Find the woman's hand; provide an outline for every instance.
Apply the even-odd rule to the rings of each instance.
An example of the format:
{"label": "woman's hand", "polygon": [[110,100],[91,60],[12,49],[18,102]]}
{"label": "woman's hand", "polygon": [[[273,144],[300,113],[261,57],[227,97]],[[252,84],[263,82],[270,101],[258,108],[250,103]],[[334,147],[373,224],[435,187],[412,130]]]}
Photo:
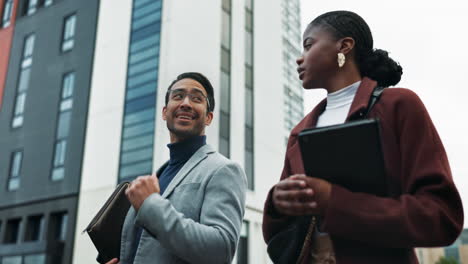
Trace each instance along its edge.
{"label": "woman's hand", "polygon": [[119,264],[120,263],[118,259],[116,258],[114,258],[112,259],[105,264]]}
{"label": "woman's hand", "polygon": [[273,194],[273,203],[277,211],[283,214],[296,216],[301,215],[322,215],[327,207],[331,191],[331,184],[324,180],[317,178],[309,177],[302,174],[295,174],[281,181],[274,187]]}

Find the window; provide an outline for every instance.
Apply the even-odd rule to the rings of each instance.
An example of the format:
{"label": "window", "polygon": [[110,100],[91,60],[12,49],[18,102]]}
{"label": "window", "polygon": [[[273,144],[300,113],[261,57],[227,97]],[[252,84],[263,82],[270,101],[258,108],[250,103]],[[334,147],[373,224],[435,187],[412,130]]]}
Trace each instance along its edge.
{"label": "window", "polygon": [[44,218],[43,215],[35,215],[37,216],[32,216],[28,217],[26,228],[25,237],[24,241],[38,241],[40,240],[42,235],[44,222]]}
{"label": "window", "polygon": [[75,74],[73,73],[69,73],[64,76],[61,100],[60,107],[60,111],[64,111],[69,110],[71,109],[73,105],[73,101],[72,99],[74,88]]}
{"label": "window", "polygon": [[71,120],[71,111],[67,111],[65,112],[61,112],[59,116],[59,119],[57,129],[57,138],[61,139],[67,137],[69,133],[70,124]]}
{"label": "window", "polygon": [[8,257],[3,257],[3,261],[2,264],[22,264],[22,256],[6,256]]}
{"label": "window", "polygon": [[55,149],[54,158],[52,174],[51,178],[55,181],[55,180],[59,180],[64,178],[64,166],[65,162],[66,146],[67,141],[65,140],[59,140],[56,142]]}
{"label": "window", "polygon": [[52,5],[54,1],[52,0],[27,0],[23,1],[19,1],[25,4],[22,5],[22,10],[21,14],[27,16],[35,14],[39,8],[44,7],[46,7]]}
{"label": "window", "polygon": [[35,39],[35,35],[31,34],[26,37],[24,46],[23,51],[23,55],[21,67],[24,68],[31,66],[32,62],[32,58],[34,47]]}
{"label": "window", "polygon": [[73,102],[73,97],[75,76],[75,72],[71,72],[64,75],[62,83],[62,89],[61,98],[59,106],[59,113],[56,136],[56,140],[55,144],[54,153],[53,166],[51,174],[51,179],[55,181],[63,179],[65,175],[65,161],[67,145],[67,138],[70,131],[70,127]]}
{"label": "window", "polygon": [[244,66],[245,70],[245,131],[244,135],[245,151],[244,168],[247,176],[248,184],[248,188],[253,191],[254,187],[254,111],[254,74],[253,69],[254,59],[253,52],[254,48],[253,29],[254,17],[252,0],[246,0],[245,5],[245,13],[246,17],[245,24],[245,62]]}
{"label": "window", "polygon": [[76,22],[76,15],[74,14],[65,18],[62,43],[62,52],[68,51],[72,49],[74,45],[75,28]]}
{"label": "window", "polygon": [[232,29],[231,22],[231,6],[232,4],[230,0],[223,0],[221,8],[222,8],[221,43],[221,69],[220,96],[221,102],[219,136],[219,152],[225,156],[230,158],[230,135],[231,113],[230,114],[231,106],[231,55],[231,33]]}
{"label": "window", "polygon": [[468,229],[464,229],[461,234],[460,237],[460,238],[462,245],[464,245],[468,244]]}
{"label": "window", "polygon": [[3,14],[2,18],[2,22],[1,24],[3,28],[8,27],[10,24],[12,14],[13,6],[13,0],[6,0],[4,3]]}
{"label": "window", "polygon": [[45,254],[35,254],[33,255],[28,255],[24,256],[24,264],[43,264],[47,263],[45,261],[46,257]]}
{"label": "window", "polygon": [[8,190],[11,191],[16,190],[19,188],[20,184],[20,175],[21,171],[22,159],[23,154],[22,151],[17,151],[12,153],[10,164],[10,172],[8,184]]}
{"label": "window", "polygon": [[5,232],[4,243],[7,244],[17,244],[15,243],[19,242],[19,233],[21,221],[21,218],[17,218],[15,219],[11,219],[7,221],[6,229]]}
{"label": "window", "polygon": [[222,8],[227,11],[230,12],[231,8],[231,0],[222,0]]}
{"label": "window", "polygon": [[221,69],[226,72],[230,72],[231,66],[231,61],[230,63],[231,55],[231,51],[223,47],[221,50]]}
{"label": "window", "polygon": [[231,30],[231,14],[228,12],[224,10],[222,12],[222,42],[221,40],[222,45],[228,49],[230,49],[231,42],[230,38],[232,37],[230,36]]}
{"label": "window", "polygon": [[74,86],[74,82],[75,76],[74,72],[71,72],[64,75],[62,87],[62,99],[66,99],[70,98],[73,94]]}
{"label": "window", "polygon": [[249,223],[245,221],[244,221],[241,228],[241,232],[237,250],[236,252],[237,264],[245,264],[249,263],[248,260],[248,250],[249,242],[248,244],[249,234],[248,230],[249,228]]}
{"label": "window", "polygon": [[31,15],[35,13],[37,9],[38,5],[38,0],[30,0],[26,2],[28,3],[27,4],[26,15]]}
{"label": "window", "polygon": [[445,247],[444,250],[445,255],[447,258],[451,258],[457,261],[455,262],[458,263],[460,262],[460,254],[458,246],[456,246],[455,244],[448,247]]}
{"label": "window", "polygon": [[51,228],[49,229],[52,234],[52,238],[59,241],[65,241],[66,239],[68,224],[68,216],[67,212],[58,212],[60,213],[55,213],[51,215]]}
{"label": "window", "polygon": [[[229,93],[230,79],[230,74],[223,71],[221,71],[220,82],[220,90],[221,88],[220,94],[224,95],[225,94]],[[229,112],[230,106],[230,101],[228,96],[221,96],[220,100],[221,100],[220,106],[221,110],[225,112]]]}
{"label": "window", "polygon": [[25,38],[24,43],[22,61],[21,59],[20,73],[17,88],[17,92],[14,109],[14,113],[11,126],[15,128],[19,127],[23,125],[24,117],[25,104],[28,86],[29,86],[30,76],[31,72],[32,58],[34,47],[35,37],[32,33]]}

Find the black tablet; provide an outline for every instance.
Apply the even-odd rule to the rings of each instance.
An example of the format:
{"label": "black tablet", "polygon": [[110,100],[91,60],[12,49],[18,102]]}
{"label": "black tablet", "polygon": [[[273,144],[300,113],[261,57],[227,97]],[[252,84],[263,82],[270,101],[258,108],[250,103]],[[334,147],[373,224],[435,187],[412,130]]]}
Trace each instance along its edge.
{"label": "black tablet", "polygon": [[379,196],[387,196],[387,187],[386,183],[384,159],[381,147],[380,126],[379,121],[374,119],[366,119],[364,120],[353,121],[342,124],[303,130],[299,135],[299,141],[304,168],[307,175],[324,179],[334,184],[340,185],[353,192],[361,192],[373,194]]}

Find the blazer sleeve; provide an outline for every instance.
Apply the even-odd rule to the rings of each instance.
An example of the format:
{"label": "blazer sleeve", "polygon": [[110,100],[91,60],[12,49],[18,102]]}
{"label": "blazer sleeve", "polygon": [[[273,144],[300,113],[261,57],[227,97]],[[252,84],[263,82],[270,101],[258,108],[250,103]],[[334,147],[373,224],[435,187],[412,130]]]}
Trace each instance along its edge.
{"label": "blazer sleeve", "polygon": [[333,236],[370,243],[377,246],[390,247],[431,247],[448,245],[455,241],[463,227],[463,210],[461,200],[452,178],[446,153],[436,130],[423,104],[417,95],[412,92],[408,91],[396,109],[396,128],[399,139],[402,169],[400,177],[402,194],[396,198],[384,198],[362,193],[354,193],[337,185],[333,185],[328,208],[325,213],[321,228]]}
{"label": "blazer sleeve", "polygon": [[158,239],[162,245],[179,257],[190,263],[230,263],[234,256],[244,214],[247,183],[245,174],[239,165],[232,162],[218,168],[214,173],[206,186],[205,197],[202,207],[199,223],[185,217],[174,208],[168,200],[163,198],[158,194],[151,194],[143,203],[136,216],[136,224],[141,226]]}
{"label": "blazer sleeve", "polygon": [[[262,226],[264,240],[267,244],[273,236],[288,226],[294,218],[294,217],[284,215],[278,212],[275,208],[272,200],[273,188],[275,187],[272,187],[269,192],[266,199],[264,207],[263,219]],[[285,179],[291,175],[291,171],[287,153],[286,152],[284,165],[280,180]],[[292,145],[293,140],[291,136],[289,137],[287,150]]]}

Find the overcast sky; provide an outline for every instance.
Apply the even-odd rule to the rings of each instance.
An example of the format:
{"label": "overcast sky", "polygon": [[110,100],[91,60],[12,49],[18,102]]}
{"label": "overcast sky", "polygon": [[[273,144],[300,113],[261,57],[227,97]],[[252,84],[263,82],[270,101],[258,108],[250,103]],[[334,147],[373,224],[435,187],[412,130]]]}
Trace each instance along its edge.
{"label": "overcast sky", "polygon": [[[337,0],[323,1],[301,0],[301,18],[303,30],[312,19],[325,12],[336,10],[349,10],[357,13],[363,17],[369,25],[372,31],[374,40],[374,47],[389,51],[392,58],[399,62],[403,68],[402,80],[397,86],[411,89],[419,95],[427,108],[445,146],[449,159],[454,179],[462,197],[465,209],[465,227],[468,227],[468,87],[467,83],[468,71],[468,52],[465,48],[468,42],[468,19],[466,15],[468,11],[468,0],[422,1],[394,0],[390,1],[360,0],[352,1]],[[323,89],[319,91],[305,91],[305,113],[310,112],[317,102],[327,96]]]}

